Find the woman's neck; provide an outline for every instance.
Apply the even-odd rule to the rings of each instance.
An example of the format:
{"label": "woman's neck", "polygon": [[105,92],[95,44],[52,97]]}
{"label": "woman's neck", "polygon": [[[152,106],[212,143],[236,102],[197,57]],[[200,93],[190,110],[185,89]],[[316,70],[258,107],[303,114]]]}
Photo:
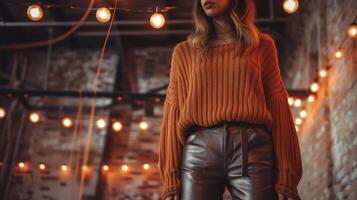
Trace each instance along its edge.
{"label": "woman's neck", "polygon": [[221,15],[213,17],[212,21],[213,21],[214,32],[214,36],[213,41],[215,43],[230,43],[230,42],[235,40],[236,36],[236,33],[232,26],[229,22],[229,16],[226,14],[222,15]]}

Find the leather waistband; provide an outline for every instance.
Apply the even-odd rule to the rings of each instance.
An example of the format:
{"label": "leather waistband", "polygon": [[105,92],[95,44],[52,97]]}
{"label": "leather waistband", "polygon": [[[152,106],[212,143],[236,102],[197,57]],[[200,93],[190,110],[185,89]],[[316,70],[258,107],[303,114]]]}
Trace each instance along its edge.
{"label": "leather waistband", "polygon": [[244,127],[249,128],[247,127],[254,128],[261,128],[268,132],[270,132],[266,127],[264,124],[248,123],[250,122],[240,121],[222,121],[214,125],[206,127],[207,126],[203,126],[195,125],[191,126],[188,130],[189,133],[204,129],[211,128],[217,128],[225,125],[229,127],[237,126]]}

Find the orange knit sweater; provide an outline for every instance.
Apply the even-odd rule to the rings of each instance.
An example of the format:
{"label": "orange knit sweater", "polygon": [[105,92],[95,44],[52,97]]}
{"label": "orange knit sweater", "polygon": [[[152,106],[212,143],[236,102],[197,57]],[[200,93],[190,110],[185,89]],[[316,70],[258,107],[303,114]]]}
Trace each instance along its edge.
{"label": "orange knit sweater", "polygon": [[259,45],[247,56],[239,58],[237,42],[211,47],[208,52],[210,57],[206,60],[200,56],[198,49],[190,47],[186,39],[175,46],[172,54],[169,83],[164,104],[164,109],[160,134],[158,166],[162,183],[161,196],[164,200],[167,196],[180,192],[181,187],[180,176],[180,169],[182,149],[187,137],[186,131],[191,125],[210,126],[223,120],[228,121],[238,120],[256,123],[263,123],[271,131],[277,163],[276,168],[276,182],[275,187],[276,191],[294,199],[300,199],[297,189],[297,185],[302,175],[302,168],[299,143],[295,126],[288,102],[288,95],[280,74],[276,45],[274,41],[269,35],[262,33]]}

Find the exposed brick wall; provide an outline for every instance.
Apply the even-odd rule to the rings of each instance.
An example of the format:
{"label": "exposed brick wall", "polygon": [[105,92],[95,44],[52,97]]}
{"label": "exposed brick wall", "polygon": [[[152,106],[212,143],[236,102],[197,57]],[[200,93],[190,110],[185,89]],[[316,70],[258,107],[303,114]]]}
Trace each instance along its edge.
{"label": "exposed brick wall", "polygon": [[[302,199],[357,199],[357,154],[357,106],[357,87],[356,83],[357,77],[357,46],[356,41],[349,38],[345,41],[343,48],[345,55],[341,60],[332,60],[332,67],[327,78],[321,82],[317,101],[306,105],[308,117],[299,128],[299,135],[303,161],[303,177],[299,185],[299,189]],[[338,1],[334,0],[319,0],[315,1],[306,1],[302,3],[299,13],[296,17],[297,23],[290,23],[287,28],[289,39],[292,49],[288,56],[293,59],[284,59],[283,65],[290,67],[289,78],[285,81],[290,88],[308,88],[317,67],[326,65],[329,58],[338,47],[345,37],[347,28],[356,16],[357,2],[353,0]]]}

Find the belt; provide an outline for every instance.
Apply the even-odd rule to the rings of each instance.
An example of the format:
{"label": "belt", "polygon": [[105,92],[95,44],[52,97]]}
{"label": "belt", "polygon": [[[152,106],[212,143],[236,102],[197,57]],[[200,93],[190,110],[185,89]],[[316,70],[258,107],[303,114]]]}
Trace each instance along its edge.
{"label": "belt", "polygon": [[259,124],[242,121],[220,121],[220,122],[215,124],[211,126],[206,126],[192,125],[188,130],[189,133],[197,131],[208,128],[217,128],[223,126],[229,127],[234,126],[246,127],[250,127],[261,128],[267,131],[268,132],[270,132],[264,124]]}

